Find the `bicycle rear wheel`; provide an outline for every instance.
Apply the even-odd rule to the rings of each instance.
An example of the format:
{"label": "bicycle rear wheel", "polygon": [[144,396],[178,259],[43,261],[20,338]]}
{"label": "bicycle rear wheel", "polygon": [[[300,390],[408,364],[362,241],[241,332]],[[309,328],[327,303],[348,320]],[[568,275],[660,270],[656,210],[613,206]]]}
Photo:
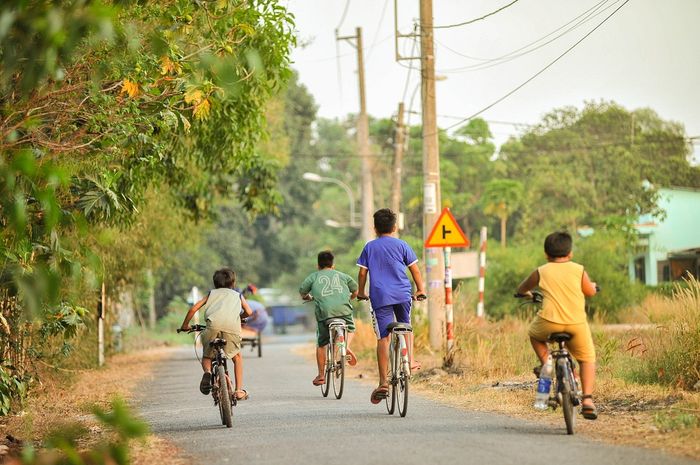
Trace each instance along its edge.
{"label": "bicycle rear wheel", "polygon": [[333,386],[336,399],[340,399],[342,397],[344,385],[345,367],[346,361],[339,348],[338,348],[334,342],[332,351],[333,353],[333,361],[334,373],[332,373]]}
{"label": "bicycle rear wheel", "polygon": [[325,378],[325,383],[320,386],[323,397],[327,397],[329,393],[332,373],[331,366],[332,368],[332,343],[328,343],[326,351],[326,363],[324,376]]}
{"label": "bicycle rear wheel", "polygon": [[395,409],[397,397],[396,388],[396,368],[398,365],[398,350],[395,350],[395,342],[392,342],[390,346],[389,360],[390,364],[390,370],[387,377],[388,379],[388,388],[389,390],[388,395],[385,400],[388,414],[393,415]]}
{"label": "bicycle rear wheel", "polygon": [[575,422],[575,415],[572,395],[574,395],[573,388],[571,384],[571,379],[572,375],[571,368],[567,361],[563,360],[558,363],[558,383],[560,387],[561,402],[566,426],[567,434],[570,435],[574,434]]}
{"label": "bicycle rear wheel", "polygon": [[222,422],[228,428],[232,427],[232,404],[226,374],[223,366],[219,366],[217,369],[217,373],[219,388],[218,390],[219,394],[219,405]]}

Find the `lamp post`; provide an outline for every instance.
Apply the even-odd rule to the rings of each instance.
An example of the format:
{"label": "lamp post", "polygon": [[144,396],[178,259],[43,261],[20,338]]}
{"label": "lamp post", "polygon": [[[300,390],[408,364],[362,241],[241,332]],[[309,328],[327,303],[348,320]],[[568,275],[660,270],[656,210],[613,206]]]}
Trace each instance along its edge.
{"label": "lamp post", "polygon": [[[350,205],[350,217],[349,226],[355,228],[360,226],[355,219],[355,200],[354,195],[351,189],[348,185],[337,179],[333,178],[324,177],[318,174],[310,172],[305,172],[302,176],[303,179],[311,182],[328,183],[335,184],[343,188],[348,196]],[[334,227],[339,227],[341,224],[332,220],[326,220],[326,225]]]}

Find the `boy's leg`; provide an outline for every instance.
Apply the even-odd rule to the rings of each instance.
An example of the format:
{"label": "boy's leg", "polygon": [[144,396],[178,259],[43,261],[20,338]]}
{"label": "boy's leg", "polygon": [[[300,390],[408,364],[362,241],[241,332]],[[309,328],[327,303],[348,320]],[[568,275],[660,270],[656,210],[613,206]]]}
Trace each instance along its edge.
{"label": "boy's leg", "polygon": [[531,344],[536,354],[542,365],[544,365],[547,361],[549,351],[547,343],[539,340],[531,336],[530,339]]}
{"label": "boy's leg", "polygon": [[212,374],[211,376],[212,364],[212,358],[202,356],[202,367],[204,372],[202,378],[200,382],[200,392],[205,395],[209,394],[211,391],[211,382]]}
{"label": "boy's leg", "polygon": [[237,392],[243,390],[243,360],[241,355],[239,351],[235,356],[231,358],[234,367],[235,389]]}
{"label": "boy's leg", "polygon": [[549,349],[546,341],[549,335],[562,329],[561,327],[557,327],[551,322],[544,320],[537,315],[528,328],[528,334],[533,350],[543,366],[547,361],[549,353]]}
{"label": "boy's leg", "polygon": [[[580,368],[580,373],[582,388],[582,392],[584,396],[593,394],[594,387],[595,381],[595,362],[579,362]],[[593,400],[590,398],[586,398],[581,401],[584,406],[594,406]]]}
{"label": "boy's leg", "polygon": [[377,355],[379,375],[379,386],[388,386],[388,382],[387,377],[389,365],[389,352],[390,336],[387,336],[377,340]]}
{"label": "boy's leg", "polygon": [[202,357],[202,362],[201,362],[203,370],[206,373],[211,373],[212,367],[212,362],[211,358],[207,357]]}
{"label": "boy's leg", "polygon": [[327,344],[321,347],[317,347],[316,352],[316,358],[318,370],[318,380],[324,377],[325,368],[326,362],[326,356]]}
{"label": "boy's leg", "polygon": [[[397,322],[411,324],[411,314],[412,302],[406,302],[408,303],[394,305],[394,312]],[[411,369],[420,369],[420,364],[415,361],[413,354],[414,350],[413,349],[414,336],[412,332],[406,336],[408,347],[409,362]]]}

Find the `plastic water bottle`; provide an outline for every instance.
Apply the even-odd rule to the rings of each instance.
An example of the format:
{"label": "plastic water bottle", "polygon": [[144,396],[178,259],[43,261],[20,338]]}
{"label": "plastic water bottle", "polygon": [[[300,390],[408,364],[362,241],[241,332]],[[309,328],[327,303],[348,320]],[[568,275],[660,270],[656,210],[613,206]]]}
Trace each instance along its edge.
{"label": "plastic water bottle", "polygon": [[546,363],[542,366],[537,387],[537,391],[534,404],[534,408],[540,410],[546,410],[548,406],[548,401],[551,387],[553,367],[551,354],[549,355]]}

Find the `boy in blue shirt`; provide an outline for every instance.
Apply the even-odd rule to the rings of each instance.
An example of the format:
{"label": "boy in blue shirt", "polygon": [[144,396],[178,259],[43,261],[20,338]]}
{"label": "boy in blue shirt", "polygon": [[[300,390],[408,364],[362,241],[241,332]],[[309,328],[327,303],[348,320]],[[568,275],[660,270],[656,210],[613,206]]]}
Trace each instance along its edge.
{"label": "boy in blue shirt", "polygon": [[[388,396],[388,386],[387,375],[388,371],[390,334],[387,326],[394,321],[411,324],[410,314],[413,298],[425,295],[424,285],[418,265],[417,256],[407,243],[393,236],[396,229],[396,215],[391,209],[380,209],[374,213],[374,227],[378,238],[366,244],[357,262],[360,269],[358,275],[358,299],[368,299],[365,290],[368,273],[371,277],[369,298],[371,302],[373,322],[377,339],[377,356],[379,375],[379,386],[372,392],[371,402],[376,404]],[[413,338],[412,333],[409,337],[409,358],[413,369],[419,368],[413,360]],[[412,285],[406,274],[407,266],[416,286],[416,292],[412,296]]]}

